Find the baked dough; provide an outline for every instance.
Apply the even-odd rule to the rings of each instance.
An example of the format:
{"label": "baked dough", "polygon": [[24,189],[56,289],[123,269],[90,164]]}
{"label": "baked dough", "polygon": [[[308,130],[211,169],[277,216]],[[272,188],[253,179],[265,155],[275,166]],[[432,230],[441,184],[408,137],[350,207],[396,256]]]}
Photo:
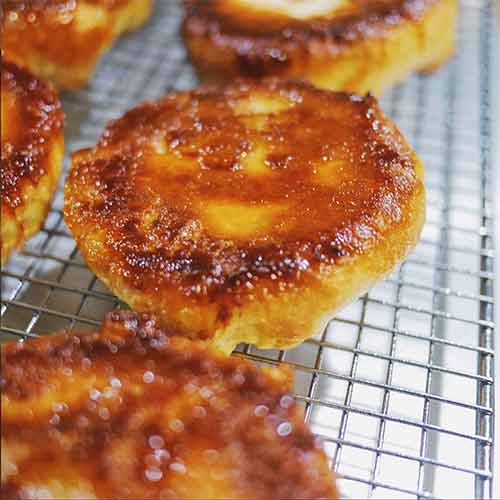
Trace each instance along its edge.
{"label": "baked dough", "polygon": [[2,48],[8,58],[25,66],[40,77],[52,80],[60,89],[77,89],[85,85],[92,75],[94,69],[102,56],[122,33],[135,29],[146,21],[151,12],[154,0],[2,0],[3,13],[2,24]]}
{"label": "baked dough", "polygon": [[73,334],[67,333],[30,341],[3,345],[1,354],[2,424],[1,498],[114,499],[202,499],[339,498],[321,445],[304,424],[302,410],[291,397],[291,375],[285,368],[259,368],[246,360],[234,357],[229,358],[185,338],[171,337],[151,319],[126,313],[113,313],[98,333]]}
{"label": "baked dough", "polygon": [[202,78],[212,81],[231,80],[238,76],[258,77],[273,75],[289,78],[305,78],[319,87],[363,93],[370,91],[376,95],[405,78],[414,71],[429,71],[438,67],[452,55],[455,49],[455,27],[458,8],[456,0],[188,0],[182,32],[193,63]]}
{"label": "baked dough", "polygon": [[11,251],[21,246],[25,241],[39,230],[42,225],[58,182],[62,164],[63,152],[63,115],[59,99],[51,85],[41,81],[25,70],[2,59],[1,68],[1,196],[1,258],[2,264]]}
{"label": "baked dough", "polygon": [[374,98],[318,90],[308,84],[268,80],[257,83],[240,81],[225,87],[201,87],[190,92],[174,93],[157,102],[144,103],[110,125],[95,147],[74,153],[65,190],[65,220],[87,262],[100,279],[135,311],[156,313],[162,322],[179,334],[207,340],[228,353],[240,342],[254,343],[262,348],[289,348],[320,331],[337,310],[354,299],[393,269],[416,244],[424,221],[425,203],[422,165],[394,125],[381,112]]}

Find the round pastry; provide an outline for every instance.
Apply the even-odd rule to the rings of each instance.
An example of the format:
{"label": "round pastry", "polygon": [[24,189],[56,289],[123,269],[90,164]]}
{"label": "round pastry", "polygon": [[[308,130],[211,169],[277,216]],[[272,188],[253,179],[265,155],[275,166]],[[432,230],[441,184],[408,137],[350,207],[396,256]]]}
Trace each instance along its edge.
{"label": "round pastry", "polygon": [[137,28],[145,22],[151,13],[153,0],[2,0],[3,15],[2,20],[2,48],[8,58],[25,66],[39,77],[52,80],[57,87],[64,89],[76,89],[87,83],[101,57],[122,33]]}
{"label": "round pastry", "polygon": [[63,158],[63,114],[59,100],[51,85],[39,80],[28,72],[2,59],[1,68],[1,158],[2,166],[0,175],[1,185],[1,257],[2,264],[10,252],[19,247],[30,237],[40,229],[45,218],[54,192],[57,186]]}
{"label": "round pastry", "polygon": [[171,337],[149,318],[113,313],[99,333],[72,334],[66,333],[22,343],[2,345],[1,401],[2,471],[1,498],[114,499],[203,499],[338,498],[333,478],[320,444],[304,424],[302,411],[290,395],[291,379],[289,371],[283,368],[258,367],[246,360],[226,357],[200,343],[177,337]]}
{"label": "round pastry", "polygon": [[402,80],[414,71],[431,70],[439,66],[453,54],[455,46],[455,28],[458,7],[456,0],[187,0],[187,11],[182,31],[190,56],[201,77],[211,81],[230,80],[237,76],[259,77],[273,75],[288,78],[305,78],[320,87],[336,90],[379,94],[386,88]]}
{"label": "round pastry", "polygon": [[225,87],[201,87],[190,92],[174,93],[159,101],[141,105],[110,125],[95,147],[74,153],[65,191],[65,220],[91,270],[134,310],[153,313],[178,334],[205,339],[227,352],[243,341],[265,348],[289,348],[320,331],[336,310],[357,297],[394,268],[417,243],[424,219],[423,167],[394,125],[382,114],[374,98],[321,91],[307,84],[269,80],[258,83],[240,81]]}

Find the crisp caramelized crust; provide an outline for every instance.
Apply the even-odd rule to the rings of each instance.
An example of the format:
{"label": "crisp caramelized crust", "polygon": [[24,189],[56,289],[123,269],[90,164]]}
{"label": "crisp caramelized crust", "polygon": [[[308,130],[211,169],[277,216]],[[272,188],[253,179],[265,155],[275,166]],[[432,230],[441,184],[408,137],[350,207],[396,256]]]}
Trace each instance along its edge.
{"label": "crisp caramelized crust", "polygon": [[2,346],[2,413],[2,498],[51,498],[148,499],[171,498],[201,499],[338,498],[326,458],[319,443],[304,424],[302,411],[290,395],[291,379],[289,371],[282,368],[259,368],[243,359],[226,357],[201,344],[170,335],[158,327],[153,319],[128,313],[112,313],[100,333],[66,334]]}
{"label": "crisp caramelized crust", "polygon": [[413,71],[434,69],[443,63],[454,52],[457,0],[188,0],[185,5],[187,10],[182,30],[191,58],[201,77],[213,81],[230,80],[237,76],[259,77],[273,75],[289,78],[305,78],[318,86],[334,90],[345,90],[361,93],[369,91],[376,94],[405,78]]}
{"label": "crisp caramelized crust", "polygon": [[53,194],[57,185],[61,168],[63,151],[63,115],[58,97],[50,85],[39,80],[28,72],[2,59],[1,68],[1,224],[1,254],[2,263],[10,252],[39,230],[44,220]]}
{"label": "crisp caramelized crust", "polygon": [[365,290],[403,258],[416,242],[424,219],[424,191],[421,165],[396,128],[384,117],[373,97],[360,97],[317,90],[307,84],[270,80],[259,83],[240,82],[224,87],[203,87],[189,92],[172,94],[160,101],[141,105],[110,125],[95,148],[74,153],[65,192],[65,219],[90,267],[120,297],[138,312],[156,312],[163,322],[178,333],[210,340],[228,352],[239,342],[251,342],[263,347],[289,347],[318,332],[325,317]]}
{"label": "crisp caramelized crust", "polygon": [[2,0],[3,15],[2,22],[3,35],[2,48],[8,58],[27,67],[38,76],[51,80],[59,87],[65,89],[75,89],[84,85],[89,79],[100,58],[123,32],[137,28],[146,21],[150,14],[153,0]]}

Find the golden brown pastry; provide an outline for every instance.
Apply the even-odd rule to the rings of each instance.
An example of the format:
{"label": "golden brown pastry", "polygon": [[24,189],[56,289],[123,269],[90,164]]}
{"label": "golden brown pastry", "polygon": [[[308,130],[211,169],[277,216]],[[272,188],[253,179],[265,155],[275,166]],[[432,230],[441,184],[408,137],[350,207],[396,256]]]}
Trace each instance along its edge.
{"label": "golden brown pastry", "polygon": [[2,58],[1,69],[1,169],[0,173],[1,187],[1,258],[2,264],[11,251],[21,246],[25,241],[39,230],[42,225],[58,182],[62,164],[63,152],[63,115],[59,99],[51,85],[41,81],[28,72],[7,61]]}
{"label": "golden brown pastry", "polygon": [[39,77],[52,80],[57,87],[64,89],[78,89],[87,83],[101,57],[122,33],[137,28],[145,22],[151,13],[153,0],[2,0],[3,15],[2,22],[2,48],[8,58],[27,67]]}
{"label": "golden brown pastry", "polygon": [[122,312],[110,315],[99,333],[66,334],[2,346],[1,403],[2,440],[1,487],[2,498],[113,499],[233,499],[338,498],[333,478],[320,445],[304,424],[302,411],[292,398],[290,372],[282,368],[259,368],[243,359],[226,357],[198,343],[170,335],[159,328],[153,319]]}
{"label": "golden brown pastry", "polygon": [[96,147],[74,153],[65,191],[65,220],[91,270],[134,310],[159,314],[160,320],[178,334],[205,339],[228,353],[240,342],[254,343],[262,348],[291,347],[320,331],[333,314],[393,269],[416,244],[423,224],[425,199],[422,165],[394,125],[382,114],[374,98],[318,90],[308,84],[269,80],[261,82],[240,82],[224,87],[203,87],[139,106],[108,126]]}
{"label": "golden brown pastry", "polygon": [[286,78],[305,78],[319,87],[363,93],[369,91],[377,95],[386,88],[402,80],[414,71],[428,71],[437,68],[453,54],[455,47],[455,26],[458,7],[456,0],[188,0],[186,16],[183,25],[183,36],[193,63],[202,78],[212,81],[230,80],[237,76],[261,77],[267,75],[274,75]]}

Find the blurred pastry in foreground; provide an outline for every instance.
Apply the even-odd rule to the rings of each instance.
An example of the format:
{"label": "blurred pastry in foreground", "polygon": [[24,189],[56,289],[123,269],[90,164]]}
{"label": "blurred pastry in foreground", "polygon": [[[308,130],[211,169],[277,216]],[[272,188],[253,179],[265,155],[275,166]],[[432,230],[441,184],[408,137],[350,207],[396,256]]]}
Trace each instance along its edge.
{"label": "blurred pastry in foreground", "polygon": [[240,358],[230,358],[211,350],[201,343],[178,337],[171,337],[150,318],[123,312],[111,314],[99,333],[64,334],[2,346],[1,365],[2,498],[115,499],[201,499],[338,498],[333,477],[320,444],[305,426],[302,409],[292,399],[290,371],[283,368],[260,367]]}
{"label": "blurred pastry in foreground", "polygon": [[238,76],[259,77],[271,75],[287,78],[304,78],[323,88],[361,93],[371,92],[376,95],[405,78],[414,71],[430,71],[438,67],[454,53],[456,20],[458,8],[456,0],[188,0],[182,31],[192,62],[202,78],[212,81],[231,80]]}
{"label": "blurred pastry in foreground", "polygon": [[1,187],[1,259],[2,263],[13,250],[20,247],[25,241],[39,230],[42,225],[58,182],[62,164],[63,152],[63,115],[60,103],[56,93],[51,85],[38,79],[28,72],[2,58],[1,69],[1,169],[0,173]]}
{"label": "blurred pastry in foreground", "polygon": [[74,153],[65,190],[65,220],[91,270],[135,311],[156,313],[162,322],[177,333],[207,340],[228,353],[240,342],[252,343],[262,348],[288,348],[321,331],[337,310],[357,297],[394,268],[416,244],[424,221],[425,201],[422,164],[393,124],[382,113],[374,98],[322,91],[304,83],[267,80],[259,83],[239,81],[226,87],[204,86],[189,92],[174,93],[157,102],[144,103],[110,124],[95,147]]}
{"label": "blurred pastry in foreground", "polygon": [[151,13],[153,0],[2,0],[3,15],[2,20],[2,48],[8,58],[27,67],[39,77],[52,80],[56,86],[62,89],[76,89],[85,85],[92,75],[94,69],[102,56],[122,33],[137,28],[145,22]]}

